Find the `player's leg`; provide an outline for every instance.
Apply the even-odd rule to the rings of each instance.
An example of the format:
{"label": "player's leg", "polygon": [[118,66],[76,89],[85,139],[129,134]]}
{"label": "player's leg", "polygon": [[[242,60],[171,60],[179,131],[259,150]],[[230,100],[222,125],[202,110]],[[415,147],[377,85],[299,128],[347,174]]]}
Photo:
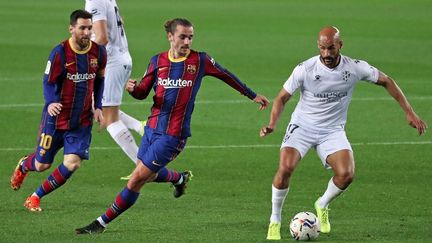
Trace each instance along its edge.
{"label": "player's leg", "polygon": [[40,207],[40,202],[41,198],[47,195],[60,187],[66,183],[66,182],[71,176],[79,167],[81,162],[81,158],[77,155],[73,154],[68,154],[64,156],[64,160],[48,177],[34,193],[26,199],[24,205],[28,210],[33,212],[42,211]]}
{"label": "player's leg", "polygon": [[279,167],[274,177],[272,185],[272,212],[270,218],[270,223],[267,236],[267,240],[277,240],[281,239],[280,233],[282,209],[284,202],[289,190],[289,183],[291,176],[298,164],[301,158],[300,154],[295,148],[289,147],[280,149],[280,158]]}
{"label": "player's leg", "polygon": [[132,129],[133,130],[142,136],[143,136],[144,132],[144,128],[146,124],[146,121],[140,121],[133,117],[120,110],[119,113],[119,119],[125,124],[128,129]]}
{"label": "player's leg", "polygon": [[176,138],[171,136],[151,133],[153,132],[150,128],[143,138],[138,155],[139,159],[136,167],[127,185],[117,196],[111,207],[106,210],[106,212],[90,224],[84,227],[75,230],[77,234],[85,234],[102,233],[107,225],[109,223],[134,204],[138,197],[141,189],[144,185],[146,183],[154,180],[158,171],[163,168],[177,156],[181,152],[182,146],[179,150],[179,146],[186,143],[185,139]]}
{"label": "player's leg", "polygon": [[54,159],[54,157],[57,152],[63,145],[61,137],[57,135],[53,126],[47,126],[47,117],[45,112],[42,116],[42,120],[40,125],[40,129],[37,141],[38,141],[37,146],[35,152],[25,156],[20,159],[15,169],[10,181],[11,183],[11,188],[14,190],[19,190],[26,177],[30,171],[43,171],[49,168]]}
{"label": "player's leg", "polygon": [[[174,188],[173,194],[175,198],[177,198],[185,194],[185,192],[188,182],[192,179],[193,175],[191,171],[180,172],[170,169],[166,167],[159,167],[154,170],[158,172],[153,182],[162,183],[169,182],[173,184]],[[175,159],[178,154],[182,151],[186,143],[186,139],[172,139],[175,141],[164,141],[173,144],[173,149],[166,151],[164,156],[167,160],[171,160]],[[150,141],[155,141],[155,138],[153,136],[153,129],[146,127],[144,135],[141,140],[139,156],[143,156],[142,151],[146,151],[150,145]],[[155,146],[161,142],[157,141],[159,142],[152,146]],[[171,136],[167,136],[168,138]]]}
{"label": "player's leg", "polygon": [[104,106],[103,109],[104,123],[109,133],[114,140],[120,147],[129,158],[136,164],[138,148],[135,139],[124,123],[119,119],[119,106]]}
{"label": "player's leg", "polygon": [[295,124],[289,124],[281,146],[279,166],[272,183],[272,213],[270,217],[270,223],[267,236],[267,239],[272,240],[277,240],[281,239],[280,230],[283,205],[289,190],[289,184],[291,176],[302,157],[304,157],[310,148],[314,143],[314,136],[310,131],[306,131]]}
{"label": "player's leg", "polygon": [[129,208],[135,203],[139,196],[141,188],[148,182],[154,179],[156,173],[146,167],[139,159],[137,165],[133,172],[131,178],[128,182],[126,187],[117,195],[114,201],[110,207],[106,210],[107,211],[87,226],[81,228],[75,229],[76,234],[93,234],[102,233],[105,229],[108,224]]}
{"label": "player's leg", "polygon": [[179,172],[165,167],[159,170],[155,179],[153,182],[163,183],[167,182],[171,182],[174,186],[173,197],[178,198],[185,194],[185,192],[187,185],[192,178],[193,176],[192,172],[188,170],[183,172]]}
{"label": "player's leg", "polygon": [[[55,138],[62,137],[62,145],[64,145],[64,157],[63,161],[48,177],[41,185],[26,201],[24,205],[31,211],[41,211],[40,204],[40,199],[50,193],[62,186],[80,166],[83,159],[89,159],[89,149],[91,141],[91,126],[68,131],[60,132]],[[61,144],[57,142],[56,144]]]}
{"label": "player's leg", "polygon": [[329,209],[328,207],[331,201],[338,197],[340,194],[344,192],[351,183],[354,177],[355,167],[353,153],[350,145],[343,131],[339,131],[328,136],[325,143],[319,145],[317,149],[319,155],[324,162],[326,167],[331,167],[334,173],[334,175],[329,181],[325,192],[314,204],[321,226],[321,233],[329,233],[331,229],[329,218]]}
{"label": "player's leg", "polygon": [[124,90],[125,83],[126,83],[131,71],[131,63],[123,65],[107,66],[105,73],[104,92],[102,102],[103,108],[104,122],[103,126],[107,128],[107,130],[116,143],[120,146],[127,156],[136,164],[137,158],[138,147],[134,138],[128,128],[120,118],[119,114],[119,110]]}

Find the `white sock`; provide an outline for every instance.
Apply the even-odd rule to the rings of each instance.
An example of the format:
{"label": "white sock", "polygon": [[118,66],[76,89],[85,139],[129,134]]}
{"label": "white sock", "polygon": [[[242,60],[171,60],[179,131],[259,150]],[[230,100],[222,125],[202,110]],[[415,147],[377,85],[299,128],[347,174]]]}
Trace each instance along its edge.
{"label": "white sock", "polygon": [[123,123],[123,122],[119,120],[111,124],[107,127],[107,130],[116,142],[133,162],[136,164],[137,159],[138,147],[136,144],[135,140],[131,133]]}
{"label": "white sock", "polygon": [[132,117],[120,110],[119,113],[119,119],[125,124],[128,129],[131,129],[135,131],[139,134],[143,134],[141,123],[140,121]]}
{"label": "white sock", "polygon": [[107,225],[108,224],[104,222],[102,218],[103,217],[98,217],[97,220],[103,227],[106,227]]}
{"label": "white sock", "polygon": [[275,222],[280,223],[281,221],[281,217],[282,209],[284,202],[289,190],[289,188],[283,189],[279,189],[275,188],[272,184],[272,213],[270,218],[270,222]]}
{"label": "white sock", "polygon": [[341,193],[345,191],[340,189],[334,184],[333,179],[333,177],[332,177],[329,182],[326,190],[323,195],[319,198],[317,203],[320,208],[326,208],[331,201],[341,194]]}

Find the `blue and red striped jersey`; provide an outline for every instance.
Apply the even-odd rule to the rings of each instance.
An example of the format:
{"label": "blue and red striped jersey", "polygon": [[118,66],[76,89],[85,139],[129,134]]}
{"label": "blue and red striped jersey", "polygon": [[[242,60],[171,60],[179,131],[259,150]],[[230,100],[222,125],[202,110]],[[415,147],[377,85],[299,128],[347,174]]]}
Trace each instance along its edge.
{"label": "blue and red striped jersey", "polygon": [[87,50],[81,51],[76,50],[71,46],[70,39],[64,41],[55,47],[50,54],[44,76],[44,96],[45,100],[44,113],[50,103],[57,102],[62,104],[62,109],[59,115],[54,117],[48,116],[52,121],[48,121],[55,124],[56,129],[74,129],[80,127],[90,126],[92,124],[93,114],[92,109],[93,95],[95,108],[102,108],[101,102],[103,91],[104,71],[107,61],[106,48],[91,41]]}
{"label": "blue and red striped jersey", "polygon": [[187,137],[191,136],[190,127],[191,117],[194,107],[196,96],[204,76],[209,75],[218,78],[252,100],[256,97],[256,93],[247,87],[240,79],[217,63],[210,56],[203,52],[191,51],[186,58],[175,60],[171,60],[168,51],[159,54],[151,58],[147,71],[141,81],[130,94],[137,99],[145,99],[153,88],[155,93],[153,99],[154,103],[151,109],[151,113],[146,124],[157,131],[174,136],[183,137]]}

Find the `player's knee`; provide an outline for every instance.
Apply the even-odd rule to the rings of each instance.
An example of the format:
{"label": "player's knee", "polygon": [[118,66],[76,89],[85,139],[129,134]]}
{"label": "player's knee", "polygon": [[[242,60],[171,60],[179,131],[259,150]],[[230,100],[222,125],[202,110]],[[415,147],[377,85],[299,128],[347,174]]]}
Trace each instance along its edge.
{"label": "player's knee", "polygon": [[290,177],[294,171],[295,169],[295,165],[290,163],[281,163],[279,167],[279,173],[280,173],[284,175],[284,177]]}
{"label": "player's knee", "polygon": [[355,173],[351,172],[346,175],[345,176],[345,183],[347,184],[351,184],[354,179],[354,174]]}
{"label": "player's knee", "polygon": [[65,159],[63,163],[66,168],[70,171],[74,171],[78,169],[79,168],[81,164],[81,160],[80,158],[76,156],[73,156],[66,159]]}
{"label": "player's knee", "polygon": [[36,171],[44,171],[50,168],[51,167],[51,163],[45,164],[47,163],[42,163],[36,160],[35,161],[35,167]]}
{"label": "player's knee", "polygon": [[342,173],[337,176],[339,177],[342,184],[346,186],[347,186],[352,183],[352,182],[354,179],[354,171],[346,171]]}
{"label": "player's knee", "polygon": [[78,162],[74,162],[70,163],[64,163],[65,167],[70,171],[74,171],[78,169],[79,169],[79,168],[81,164]]}

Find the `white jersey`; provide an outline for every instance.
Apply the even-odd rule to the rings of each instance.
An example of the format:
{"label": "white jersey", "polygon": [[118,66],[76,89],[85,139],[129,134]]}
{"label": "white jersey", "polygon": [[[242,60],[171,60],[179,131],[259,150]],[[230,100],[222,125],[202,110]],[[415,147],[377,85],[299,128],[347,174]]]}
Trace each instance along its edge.
{"label": "white jersey", "polygon": [[[120,64],[127,62],[131,62],[131,58],[128,49],[128,45],[126,35],[123,24],[123,21],[120,15],[116,0],[86,0],[85,9],[93,15],[92,19],[94,23],[101,20],[105,20],[107,22],[108,34],[109,41],[106,47],[108,58],[107,65]],[[95,39],[94,32],[91,40]]]}
{"label": "white jersey", "polygon": [[352,59],[346,56],[341,55],[341,60],[338,66],[332,69],[327,67],[321,63],[319,56],[313,57],[298,65],[283,86],[286,91],[292,95],[299,89],[301,93],[299,101],[291,118],[291,123],[315,130],[328,129],[343,128],[347,119],[348,106],[352,98],[353,89],[358,81],[363,80],[375,83],[377,82],[379,74],[378,70],[364,61]]}

